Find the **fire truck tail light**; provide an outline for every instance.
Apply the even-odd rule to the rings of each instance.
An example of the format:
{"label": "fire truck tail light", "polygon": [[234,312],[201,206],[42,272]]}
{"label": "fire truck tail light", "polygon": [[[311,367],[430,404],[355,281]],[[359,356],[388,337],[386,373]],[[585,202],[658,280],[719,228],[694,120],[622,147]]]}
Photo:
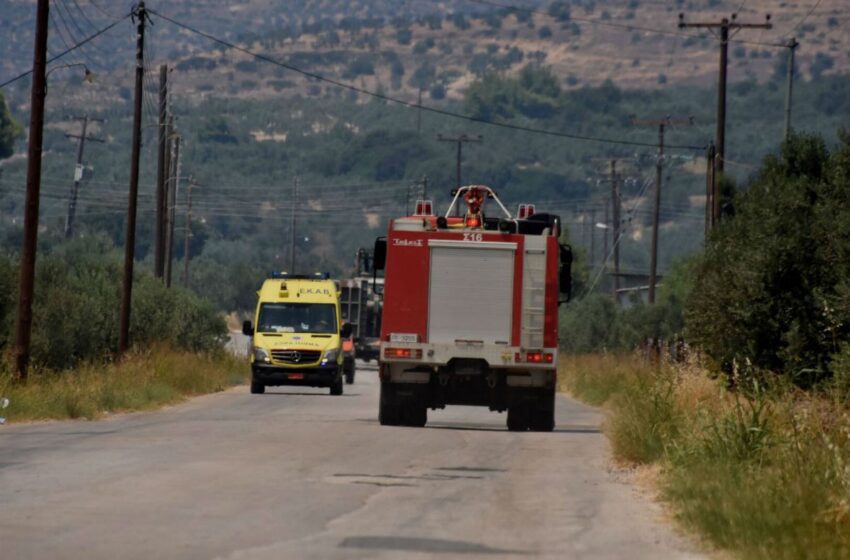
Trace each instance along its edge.
{"label": "fire truck tail light", "polygon": [[515,355],[515,362],[520,363],[544,363],[549,364],[553,363],[554,357],[553,353],[537,352],[526,352],[525,354],[518,352]]}
{"label": "fire truck tail light", "polygon": [[431,200],[424,200],[420,199],[416,201],[414,216],[433,216],[433,204]]}
{"label": "fire truck tail light", "polygon": [[517,215],[518,219],[527,219],[535,213],[535,204],[519,204]]}
{"label": "fire truck tail light", "polygon": [[421,359],[422,355],[422,350],[418,348],[407,348],[389,347],[384,350],[384,357],[389,358]]}

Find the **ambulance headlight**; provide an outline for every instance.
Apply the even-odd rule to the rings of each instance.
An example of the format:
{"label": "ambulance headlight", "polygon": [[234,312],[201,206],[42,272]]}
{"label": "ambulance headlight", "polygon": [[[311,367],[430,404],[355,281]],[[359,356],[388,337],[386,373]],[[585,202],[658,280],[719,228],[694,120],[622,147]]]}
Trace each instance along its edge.
{"label": "ambulance headlight", "polygon": [[259,348],[254,347],[254,358],[255,362],[271,363],[270,356],[267,350]]}
{"label": "ambulance headlight", "polygon": [[339,350],[338,348],[334,348],[326,351],[324,356],[322,360],[322,365],[326,365],[329,363],[333,363],[337,361]]}

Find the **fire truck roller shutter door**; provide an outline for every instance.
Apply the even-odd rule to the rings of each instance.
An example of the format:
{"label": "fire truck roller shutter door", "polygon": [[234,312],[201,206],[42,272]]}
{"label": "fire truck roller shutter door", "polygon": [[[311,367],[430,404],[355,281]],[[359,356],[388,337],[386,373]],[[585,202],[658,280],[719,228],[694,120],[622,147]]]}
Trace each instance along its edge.
{"label": "fire truck roller shutter door", "polygon": [[467,340],[471,339],[480,340],[486,344],[509,343],[511,339],[513,303],[514,264],[516,245],[511,243],[456,244],[445,242],[430,242],[430,285],[429,296],[428,341],[434,343],[451,343],[458,339]]}

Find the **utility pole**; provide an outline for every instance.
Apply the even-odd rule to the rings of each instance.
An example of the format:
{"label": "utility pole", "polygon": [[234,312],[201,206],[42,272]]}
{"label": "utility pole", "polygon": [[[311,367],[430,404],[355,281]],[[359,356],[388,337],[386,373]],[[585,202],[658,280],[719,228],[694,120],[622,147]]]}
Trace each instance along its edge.
{"label": "utility pole", "polygon": [[795,49],[799,46],[799,42],[795,38],[791,38],[786,45],[788,49],[787,89],[785,105],[784,139],[787,143],[791,130],[792,91],[793,91],[794,66],[795,62]]}
{"label": "utility pole", "polygon": [[129,343],[129,332],[135,244],[135,236],[139,174],[139,164],[141,141],[141,127],[144,71],[144,42],[145,24],[148,17],[145,7],[144,0],[140,0],[133,17],[137,20],[137,39],[135,85],[134,110],[129,195],[125,241],[125,249],[119,334],[118,353],[122,354],[127,350]]}
{"label": "utility pole", "polygon": [[27,178],[23,237],[20,262],[19,295],[16,317],[16,333],[14,358],[15,362],[15,380],[21,383],[26,382],[28,371],[32,321],[32,310],[37,243],[44,117],[44,109],[46,93],[46,57],[48,32],[49,0],[38,0],[36,12],[36,27],[35,31],[31,96],[31,109],[29,133]]}
{"label": "utility pole", "polygon": [[192,235],[191,226],[192,228],[192,190],[198,186],[191,177],[187,190],[187,207],[185,223],[184,248],[184,253],[183,258],[184,262],[183,279],[183,286],[188,289],[190,285],[189,276],[190,242]]}
{"label": "utility pole", "polygon": [[[712,141],[707,148],[706,161],[706,194],[705,217],[705,239],[707,239],[710,230],[716,224],[720,209],[719,198],[715,196],[716,187],[715,158],[715,147]],[[715,199],[717,199],[717,204],[715,207]]]}
{"label": "utility pole", "polygon": [[417,113],[417,134],[421,133],[421,118],[422,108],[421,110],[422,104],[422,93],[423,91],[421,87],[418,92]]}
{"label": "utility pole", "polygon": [[295,272],[296,257],[295,253],[296,225],[296,209],[298,197],[298,179],[297,175],[294,179],[293,188],[293,194],[291,214],[291,224],[290,247],[290,273],[294,274]]}
{"label": "utility pole", "polygon": [[462,186],[461,161],[462,161],[462,145],[465,143],[481,143],[484,138],[480,135],[471,136],[473,135],[462,134],[454,137],[444,136],[442,134],[438,134],[438,141],[445,142],[457,143],[456,179],[456,187],[459,188]]}
{"label": "utility pole", "polygon": [[167,104],[167,91],[168,69],[167,64],[160,65],[158,132],[158,147],[157,170],[155,223],[154,234],[154,273],[157,278],[164,278],[165,228],[166,198],[166,184],[168,172],[167,160],[168,156]]}
{"label": "utility pole", "polygon": [[655,304],[655,297],[657,278],[658,247],[660,212],[664,150],[664,142],[665,128],[676,124],[693,125],[693,118],[673,120],[669,116],[661,119],[633,120],[632,125],[647,125],[658,126],[659,136],[658,152],[656,164],[656,174],[653,213],[653,229],[651,245],[648,299],[650,305]]}
{"label": "utility pole", "polygon": [[179,178],[180,168],[179,164],[180,150],[180,135],[175,135],[173,139],[173,153],[171,169],[171,182],[168,191],[168,206],[166,240],[165,271],[165,279],[167,288],[171,286],[172,280],[173,251],[177,192],[179,184]]}
{"label": "utility pole", "polygon": [[87,137],[87,129],[89,121],[95,121],[104,122],[99,119],[89,119],[88,115],[75,118],[82,121],[82,130],[80,135],[66,134],[66,137],[78,139],[78,145],[74,181],[71,188],[68,206],[68,211],[64,231],[65,238],[69,239],[73,237],[76,207],[80,184],[83,177],[83,157],[85,144],[86,140],[103,143],[106,142],[102,139],[94,137]]}
{"label": "utility pole", "polygon": [[684,13],[680,13],[678,27],[682,29],[687,28],[708,28],[713,34],[715,29],[719,29],[720,33],[719,37],[720,45],[716,133],[715,143],[716,147],[716,164],[718,173],[722,173],[724,168],[724,160],[726,155],[725,146],[726,102],[728,55],[728,45],[730,37],[730,30],[734,31],[733,35],[742,29],[771,29],[770,14],[767,14],[765,23],[742,23],[737,21],[737,14],[733,13],[730,19],[725,17],[719,22],[684,22]]}
{"label": "utility pole", "polygon": [[595,266],[595,241],[596,219],[596,210],[594,207],[591,211],[590,234],[591,237],[590,242],[590,267],[592,270]]}
{"label": "utility pole", "polygon": [[614,271],[613,279],[615,303],[618,301],[619,283],[619,272],[620,274],[619,261],[620,229],[621,226],[620,219],[621,202],[619,184],[616,168],[616,159],[612,159],[610,172],[611,174],[611,196],[613,220],[613,249]]}
{"label": "utility pole", "polygon": [[609,253],[608,252],[608,236],[610,227],[609,226],[609,210],[608,201],[604,199],[603,204],[603,212],[604,216],[603,221],[604,226],[603,231],[603,242],[602,265],[603,271],[606,267]]}

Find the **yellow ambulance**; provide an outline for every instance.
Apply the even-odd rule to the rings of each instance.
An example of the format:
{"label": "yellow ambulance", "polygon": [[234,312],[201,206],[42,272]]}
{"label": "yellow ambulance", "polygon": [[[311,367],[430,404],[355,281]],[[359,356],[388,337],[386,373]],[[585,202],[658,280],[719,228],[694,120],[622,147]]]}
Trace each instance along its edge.
{"label": "yellow ambulance", "polygon": [[250,355],[252,372],[251,393],[262,394],[267,386],[293,385],[330,388],[330,395],[343,395],[343,377],[341,340],[351,335],[351,324],[340,322],[339,293],[335,284],[325,272],[310,276],[274,273],[263,284],[259,292],[254,324],[246,320],[243,325],[243,334],[253,337]]}

